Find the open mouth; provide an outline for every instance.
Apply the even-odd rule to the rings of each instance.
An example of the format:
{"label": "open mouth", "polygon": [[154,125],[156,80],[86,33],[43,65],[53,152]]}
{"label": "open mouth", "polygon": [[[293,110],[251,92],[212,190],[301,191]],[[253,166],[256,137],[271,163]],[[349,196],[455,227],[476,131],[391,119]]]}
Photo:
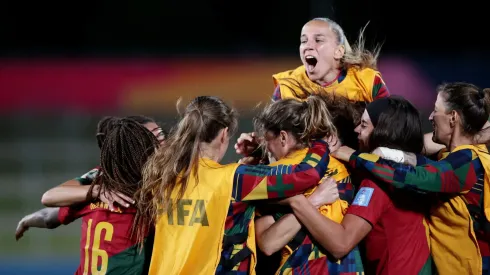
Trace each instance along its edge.
{"label": "open mouth", "polygon": [[306,69],[307,67],[308,72],[312,72],[314,69],[318,61],[317,61],[316,57],[310,55],[306,55],[308,56],[305,56],[305,61],[307,64]]}

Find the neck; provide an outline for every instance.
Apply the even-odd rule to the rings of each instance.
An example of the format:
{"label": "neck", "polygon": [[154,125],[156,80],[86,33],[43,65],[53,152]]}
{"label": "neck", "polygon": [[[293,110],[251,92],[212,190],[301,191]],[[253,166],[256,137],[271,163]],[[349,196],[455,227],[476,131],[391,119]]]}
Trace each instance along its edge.
{"label": "neck", "polygon": [[322,86],[327,86],[337,79],[340,73],[340,69],[333,69],[327,73],[322,79],[318,80],[317,80],[314,82]]}
{"label": "neck", "polygon": [[447,146],[450,151],[453,151],[456,147],[464,145],[469,145],[474,143],[473,141],[473,137],[468,136],[460,134],[454,134],[450,141],[449,146]]}
{"label": "neck", "polygon": [[221,159],[219,151],[219,149],[212,145],[214,144],[205,143],[201,143],[200,148],[201,148],[200,157],[203,158],[207,158],[212,160],[216,162],[219,162]]}

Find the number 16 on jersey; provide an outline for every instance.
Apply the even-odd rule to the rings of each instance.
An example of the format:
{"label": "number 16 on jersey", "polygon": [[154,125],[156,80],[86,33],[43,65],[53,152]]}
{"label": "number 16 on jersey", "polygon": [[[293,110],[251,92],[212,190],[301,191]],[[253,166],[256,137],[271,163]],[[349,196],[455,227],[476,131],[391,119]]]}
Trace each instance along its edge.
{"label": "number 16 on jersey", "polygon": [[102,275],[106,274],[107,269],[108,265],[108,253],[100,248],[102,234],[104,231],[103,241],[110,242],[113,236],[114,228],[112,224],[107,222],[99,222],[93,226],[96,228],[92,231],[93,224],[93,220],[90,218],[87,224],[86,241],[84,250],[85,252],[84,269],[83,275],[89,275],[87,274],[98,275]]}

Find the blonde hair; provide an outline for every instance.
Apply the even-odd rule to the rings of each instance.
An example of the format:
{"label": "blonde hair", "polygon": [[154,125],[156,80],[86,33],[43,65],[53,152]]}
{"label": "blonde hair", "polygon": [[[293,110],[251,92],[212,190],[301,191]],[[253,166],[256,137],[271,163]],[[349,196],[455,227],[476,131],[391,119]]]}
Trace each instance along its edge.
{"label": "blonde hair", "polygon": [[221,129],[227,128],[231,135],[237,130],[237,113],[217,97],[207,96],[199,96],[188,105],[183,116],[164,144],[149,159],[143,169],[143,185],[137,195],[137,209],[141,215],[136,222],[139,226],[137,233],[138,240],[141,244],[144,238],[144,234],[148,227],[156,222],[158,215],[172,209],[174,201],[171,197],[174,191],[178,189],[177,200],[181,199],[187,189],[191,172],[197,172],[201,142],[209,143],[215,139]]}
{"label": "blonde hair", "polygon": [[319,21],[326,22],[331,30],[336,36],[338,45],[342,45],[344,47],[345,51],[344,55],[341,60],[341,67],[346,70],[350,68],[355,67],[361,69],[365,68],[369,68],[377,70],[377,62],[381,48],[379,44],[371,51],[365,49],[365,43],[364,32],[368,24],[362,28],[360,32],[357,40],[355,44],[351,46],[347,39],[343,30],[338,23],[328,18],[315,18],[310,21]]}
{"label": "blonde hair", "polygon": [[325,100],[320,96],[316,95],[311,95],[303,102],[296,99],[286,99],[275,102],[265,107],[263,111],[254,118],[254,125],[255,129],[262,137],[267,131],[277,136],[281,130],[292,134],[298,143],[307,147],[312,139],[318,139],[337,135],[337,131],[334,125]]}

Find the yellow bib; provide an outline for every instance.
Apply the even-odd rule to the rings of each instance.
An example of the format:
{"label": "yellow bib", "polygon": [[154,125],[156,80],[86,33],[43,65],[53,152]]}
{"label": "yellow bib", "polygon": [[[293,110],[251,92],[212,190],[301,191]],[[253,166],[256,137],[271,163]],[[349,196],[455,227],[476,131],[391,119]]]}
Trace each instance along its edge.
{"label": "yellow bib", "polygon": [[[324,205],[319,208],[319,212],[324,216],[340,224],[342,221],[348,207],[348,202],[339,199],[330,205]],[[349,177],[349,173],[345,165],[336,159],[330,156],[327,172],[324,176],[330,176],[338,182],[339,182]],[[302,149],[289,154],[284,158],[269,165],[271,166],[297,164],[304,159],[307,153],[308,149]],[[281,268],[293,252],[287,245],[281,252],[282,256],[278,274]],[[311,195],[317,187],[312,187],[304,193],[305,197]]]}
{"label": "yellow bib", "polygon": [[379,72],[369,68],[362,69],[352,68],[348,69],[347,74],[343,80],[339,83],[337,82],[325,87],[321,86],[309,79],[306,73],[305,67],[303,65],[293,70],[283,72],[273,75],[274,86],[280,85],[281,99],[291,98],[306,99],[306,94],[301,88],[305,89],[311,93],[334,93],[343,97],[345,97],[352,101],[372,102],[373,100],[372,93],[375,76],[380,74]]}
{"label": "yellow bib", "polygon": [[[471,274],[480,275],[482,271],[482,260],[478,244],[473,227],[473,223],[462,193],[439,205],[432,211],[429,223],[431,252],[439,274]],[[479,157],[485,170],[484,189],[484,205],[485,213],[488,220],[489,202],[489,196],[490,157],[486,148],[484,145],[472,146],[474,145],[465,145],[454,148],[453,152],[464,149],[471,149],[474,154],[473,158]],[[446,153],[443,158],[447,156]]]}
{"label": "yellow bib", "polygon": [[[196,185],[196,176],[193,172],[189,180],[188,187],[181,200],[175,202],[173,210],[168,213],[162,213],[156,224],[154,245],[149,274],[170,275],[188,274],[197,275],[203,275],[214,274],[219,263],[224,235],[225,222],[231,199],[233,177],[238,164],[222,165],[208,159],[200,159],[197,174],[199,181]],[[177,192],[173,193],[172,198],[177,197]]]}

